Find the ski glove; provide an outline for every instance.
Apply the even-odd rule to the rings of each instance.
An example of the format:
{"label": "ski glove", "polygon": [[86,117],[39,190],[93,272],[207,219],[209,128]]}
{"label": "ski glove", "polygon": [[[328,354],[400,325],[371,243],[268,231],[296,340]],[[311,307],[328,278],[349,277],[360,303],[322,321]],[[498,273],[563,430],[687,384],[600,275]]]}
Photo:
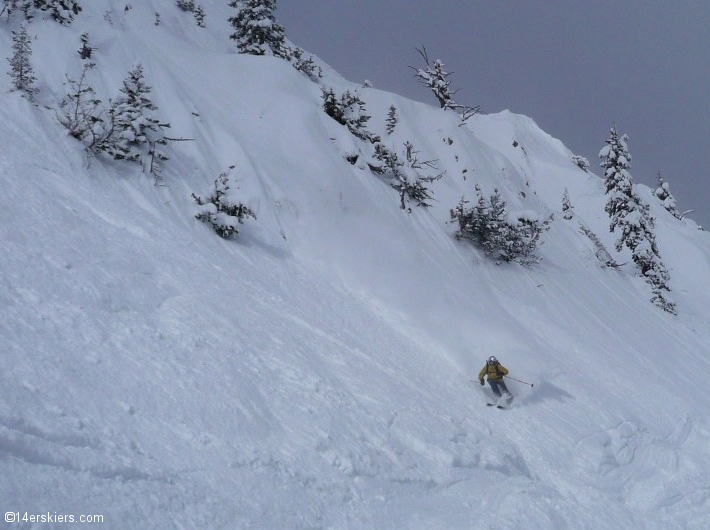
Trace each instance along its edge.
{"label": "ski glove", "polygon": [[480,379],[479,381],[481,386],[484,386],[485,384],[484,379]]}

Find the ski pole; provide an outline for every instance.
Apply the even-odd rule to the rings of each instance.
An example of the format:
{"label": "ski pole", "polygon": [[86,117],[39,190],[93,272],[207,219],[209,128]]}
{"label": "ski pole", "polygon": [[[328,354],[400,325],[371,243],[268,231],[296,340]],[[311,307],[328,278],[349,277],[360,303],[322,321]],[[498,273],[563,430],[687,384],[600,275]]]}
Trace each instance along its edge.
{"label": "ski pole", "polygon": [[511,379],[518,382],[525,384],[531,387],[534,387],[534,385],[535,384],[520,380],[510,376],[505,376],[506,378]]}

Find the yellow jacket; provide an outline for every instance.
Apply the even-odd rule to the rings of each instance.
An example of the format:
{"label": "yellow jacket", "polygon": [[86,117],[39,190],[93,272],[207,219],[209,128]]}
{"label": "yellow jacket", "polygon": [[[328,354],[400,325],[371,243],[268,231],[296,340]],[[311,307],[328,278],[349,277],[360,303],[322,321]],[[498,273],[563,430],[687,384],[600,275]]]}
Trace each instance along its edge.
{"label": "yellow jacket", "polygon": [[489,381],[498,381],[502,380],[505,375],[508,375],[508,369],[499,363],[489,364],[487,363],[479,373],[478,378],[480,380],[484,378],[487,374]]}

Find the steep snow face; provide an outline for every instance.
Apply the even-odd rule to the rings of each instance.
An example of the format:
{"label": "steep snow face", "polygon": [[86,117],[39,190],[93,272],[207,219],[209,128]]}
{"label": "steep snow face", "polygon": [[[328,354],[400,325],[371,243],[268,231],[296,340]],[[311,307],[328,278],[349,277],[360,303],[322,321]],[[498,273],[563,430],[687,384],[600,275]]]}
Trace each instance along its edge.
{"label": "steep snow face", "polygon": [[[108,528],[496,528],[501,529],[704,528],[709,507],[708,390],[710,239],[691,222],[673,219],[642,185],[638,190],[656,218],[658,246],[669,271],[677,318],[651,305],[649,290],[608,231],[603,181],[573,165],[569,151],[526,117],[508,113],[475,117],[462,127],[454,113],[349,83],[323,65],[324,77],[316,84],[279,59],[234,55],[224,2],[205,6],[207,28],[200,28],[171,1],[120,2],[93,0],[68,28],[40,19],[30,24],[39,89],[34,105],[3,86],[0,113],[0,324],[0,499],[6,511],[20,514],[19,528],[33,528],[25,514],[100,514]],[[136,165],[89,157],[56,121],[54,109],[64,94],[63,80],[80,72],[79,35],[87,30],[96,49],[92,83],[102,100],[114,97],[131,66],[141,61],[161,117],[171,124],[171,136],[190,140],[171,143],[161,186]],[[498,188],[511,211],[553,219],[534,267],[494,263],[468,243],[455,241],[449,212],[463,196],[475,201],[475,183],[487,194]],[[398,193],[368,168],[374,149],[322,112],[321,87],[359,92],[371,117],[366,128],[399,154],[408,141],[444,175],[432,185],[432,208],[400,209]],[[233,196],[257,212],[233,241],[221,240],[196,219],[191,193],[206,194],[222,171],[230,171]],[[518,398],[510,411],[484,407],[490,391],[471,382],[491,353],[510,369],[509,388]],[[0,46],[8,57],[14,20],[1,23]],[[385,121],[391,104],[398,110],[395,130],[387,135]],[[565,189],[574,208],[569,221],[560,214]],[[608,257],[621,264],[617,269],[602,265]]]}

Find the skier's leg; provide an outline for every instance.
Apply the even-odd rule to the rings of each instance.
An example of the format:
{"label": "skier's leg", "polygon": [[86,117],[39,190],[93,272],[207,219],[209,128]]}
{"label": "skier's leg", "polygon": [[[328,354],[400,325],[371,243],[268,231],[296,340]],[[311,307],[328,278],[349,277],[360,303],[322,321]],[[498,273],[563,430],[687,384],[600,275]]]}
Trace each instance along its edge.
{"label": "skier's leg", "polygon": [[499,388],[500,383],[496,381],[492,381],[489,379],[488,381],[494,394],[499,397],[501,397],[501,392]]}
{"label": "skier's leg", "polygon": [[501,381],[497,384],[499,384],[500,388],[505,395],[506,395],[507,399],[511,400],[513,397],[509,390],[508,389],[504,381]]}

